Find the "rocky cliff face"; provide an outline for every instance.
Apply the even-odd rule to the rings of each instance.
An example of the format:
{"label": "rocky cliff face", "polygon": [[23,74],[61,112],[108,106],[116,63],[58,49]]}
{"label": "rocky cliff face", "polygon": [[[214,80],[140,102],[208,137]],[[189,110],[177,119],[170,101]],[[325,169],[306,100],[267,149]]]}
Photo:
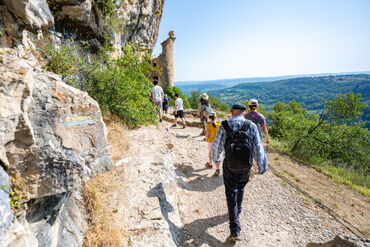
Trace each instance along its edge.
{"label": "rocky cliff face", "polygon": [[[153,48],[157,38],[164,0],[125,0],[121,1],[81,0],[0,0],[0,246],[82,246],[87,228],[86,213],[84,209],[82,192],[85,181],[99,173],[111,169],[112,165],[110,148],[106,140],[106,128],[102,118],[98,103],[83,92],[65,84],[60,76],[43,70],[42,63],[32,52],[36,47],[31,39],[41,40],[45,37],[51,37],[60,40],[72,38],[85,47],[96,48],[102,45],[106,35],[111,37],[117,50],[130,41],[142,43],[148,50]],[[21,204],[17,210],[12,210],[9,200],[10,190],[21,197],[12,197],[11,204]]]}
{"label": "rocky cliff face", "polygon": [[23,30],[30,30],[35,33],[46,32],[50,32],[58,36],[65,38],[72,38],[84,45],[88,45],[94,47],[100,47],[103,43],[106,35],[110,36],[114,42],[117,49],[127,42],[141,42],[147,49],[152,50],[157,40],[159,26],[163,10],[164,0],[2,0],[0,3],[0,27],[2,30],[2,41],[3,45],[11,46],[21,39]]}
{"label": "rocky cliff face", "polygon": [[[80,246],[83,242],[83,236],[86,226],[81,193],[84,181],[100,172],[110,169],[112,165],[109,146],[107,145],[105,127],[98,104],[85,93],[67,85],[57,75],[41,70],[35,57],[31,54],[24,53],[23,57],[15,49],[2,49],[3,53],[0,57],[3,63],[0,69],[0,157],[2,168],[1,177],[5,176],[3,184],[8,188],[5,171],[12,179],[12,190],[21,196],[22,209],[11,227],[11,211],[5,200],[1,200],[3,204],[0,212],[7,217],[1,224],[4,228],[12,227],[15,231],[4,232],[0,239],[5,246],[17,243],[21,241],[25,243],[36,243],[40,246]],[[24,234],[15,227],[18,223],[24,228]]]}

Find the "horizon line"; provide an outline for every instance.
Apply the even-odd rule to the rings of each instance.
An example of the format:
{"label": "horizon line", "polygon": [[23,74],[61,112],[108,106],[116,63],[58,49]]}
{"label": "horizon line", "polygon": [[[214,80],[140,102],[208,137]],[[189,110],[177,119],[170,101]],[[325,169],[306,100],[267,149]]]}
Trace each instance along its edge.
{"label": "horizon line", "polygon": [[244,77],[228,78],[220,79],[200,80],[192,80],[178,81],[174,81],[174,83],[179,83],[194,82],[198,82],[217,81],[233,80],[244,79],[265,79],[269,78],[286,77],[301,77],[320,76],[339,75],[344,75],[363,74],[370,74],[370,70],[364,70],[366,71],[362,71],[342,72],[334,72],[320,73],[314,74],[316,73],[304,74],[282,75],[272,76],[258,76]]}

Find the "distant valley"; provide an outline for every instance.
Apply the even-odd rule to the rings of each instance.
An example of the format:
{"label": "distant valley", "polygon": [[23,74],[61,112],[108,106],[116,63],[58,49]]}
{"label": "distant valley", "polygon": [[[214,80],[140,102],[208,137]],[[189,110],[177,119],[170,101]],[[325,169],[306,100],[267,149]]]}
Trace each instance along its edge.
{"label": "distant valley", "polygon": [[198,90],[202,91],[206,91],[217,90],[231,87],[239,84],[250,83],[256,83],[269,82],[287,79],[299,78],[306,77],[317,77],[332,76],[347,75],[370,74],[370,71],[365,71],[361,72],[354,72],[332,73],[317,74],[295,75],[291,75],[271,77],[254,77],[246,78],[224,79],[217,80],[195,81],[179,81],[175,82],[175,86],[180,88],[185,94],[190,95],[191,91]]}
{"label": "distant valley", "polygon": [[[223,102],[230,105],[235,102],[256,98],[265,109],[269,109],[274,104],[278,101],[286,103],[292,100],[299,102],[310,111],[320,111],[323,107],[323,99],[330,100],[337,94],[344,94],[350,92],[361,93],[365,103],[370,104],[370,76],[369,72],[363,72],[366,74],[337,75],[321,76],[309,76],[260,82],[251,82],[256,78],[238,79],[220,81],[213,81],[216,84],[211,83],[212,81],[202,82],[199,84],[178,85],[186,94],[191,87],[190,91],[198,89],[218,98]],[[364,111],[362,119],[367,122],[367,127],[370,128],[370,109]],[[230,87],[225,85],[236,83],[244,80],[244,83],[239,83]]]}

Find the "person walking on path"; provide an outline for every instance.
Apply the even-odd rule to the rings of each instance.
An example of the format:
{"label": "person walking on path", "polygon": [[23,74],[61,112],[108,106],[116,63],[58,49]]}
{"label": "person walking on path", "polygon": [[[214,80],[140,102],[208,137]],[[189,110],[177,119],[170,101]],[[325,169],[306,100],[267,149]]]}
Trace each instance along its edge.
{"label": "person walking on path", "polygon": [[175,114],[174,125],[173,123],[172,127],[176,127],[177,125],[177,118],[180,118],[183,124],[183,128],[186,128],[186,124],[184,118],[183,101],[180,97],[179,99],[179,94],[177,93],[175,93],[175,99],[176,97],[175,104]]}
{"label": "person walking on path", "polygon": [[171,98],[166,95],[168,94],[165,94],[164,97],[163,106],[163,110],[166,115],[168,113],[169,105],[169,101],[171,101]]}
{"label": "person walking on path", "polygon": [[253,164],[253,157],[256,159],[259,170],[258,171],[259,175],[265,173],[267,169],[267,159],[257,127],[253,122],[244,118],[242,114],[246,109],[245,105],[237,103],[232,106],[231,111],[232,118],[228,120],[223,121],[213,143],[212,152],[212,158],[215,164],[221,164],[220,155],[225,149],[225,157],[223,163],[223,175],[229,218],[230,235],[228,238],[229,241],[234,242],[240,240],[240,235],[241,227],[239,218],[242,208],[242,204],[244,192],[244,188],[249,180],[250,170]]}
{"label": "person walking on path", "polygon": [[[252,121],[252,122],[256,124],[261,139],[265,138],[266,140],[266,144],[270,143],[269,139],[268,130],[267,130],[265,117],[260,113],[257,110],[258,106],[258,102],[256,99],[252,99],[248,102],[248,106],[250,110],[250,112],[246,114],[245,113],[245,118]],[[253,178],[254,174],[258,169],[255,159],[254,161],[254,165],[250,178]]]}
{"label": "person walking on path", "polygon": [[266,144],[269,144],[270,142],[268,132],[266,125],[266,120],[263,114],[262,114],[257,111],[258,107],[258,102],[256,99],[252,99],[248,102],[248,106],[250,110],[250,112],[246,114],[245,113],[245,118],[252,121],[252,122],[256,124],[260,135],[261,139],[265,138],[266,140]]}
{"label": "person walking on path", "polygon": [[158,81],[154,80],[156,81],[153,81],[154,87],[153,87],[151,92],[152,94],[152,102],[155,107],[156,107],[157,112],[158,116],[159,114],[160,122],[162,122],[162,104],[164,97],[164,93],[163,89],[159,86],[158,85]]}
{"label": "person walking on path", "polygon": [[[209,161],[208,163],[207,161],[207,166],[208,168],[212,168],[212,155],[211,157],[212,152],[212,148],[213,142],[216,136],[216,135],[221,123],[220,122],[216,123],[215,121],[216,117],[216,113],[215,112],[211,112],[209,115],[209,122],[206,126],[206,140],[208,144],[209,154],[208,153]],[[220,164],[216,165],[216,170],[214,174],[215,177],[219,176],[220,172],[219,165]]]}
{"label": "person walking on path", "polygon": [[206,93],[202,93],[200,99],[200,101],[198,105],[197,115],[200,119],[202,126],[203,129],[201,135],[205,135],[206,133],[206,126],[208,119],[208,115],[211,111],[211,105],[208,99],[209,99],[209,97]]}

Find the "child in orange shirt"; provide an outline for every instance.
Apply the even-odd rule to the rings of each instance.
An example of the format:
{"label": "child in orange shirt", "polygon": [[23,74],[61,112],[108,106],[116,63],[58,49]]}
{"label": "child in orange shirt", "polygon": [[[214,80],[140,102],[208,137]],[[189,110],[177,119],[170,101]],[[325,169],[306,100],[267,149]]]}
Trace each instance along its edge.
{"label": "child in orange shirt", "polygon": [[[212,168],[212,156],[211,158],[212,150],[212,145],[213,143],[219,128],[221,123],[216,123],[215,121],[216,117],[216,113],[215,112],[211,112],[209,115],[209,123],[207,123],[206,128],[206,140],[208,144],[209,154],[208,153],[209,158],[209,162],[207,162],[207,166],[208,168]],[[216,172],[215,170],[214,176],[218,176],[220,173],[219,165],[216,165]]]}

